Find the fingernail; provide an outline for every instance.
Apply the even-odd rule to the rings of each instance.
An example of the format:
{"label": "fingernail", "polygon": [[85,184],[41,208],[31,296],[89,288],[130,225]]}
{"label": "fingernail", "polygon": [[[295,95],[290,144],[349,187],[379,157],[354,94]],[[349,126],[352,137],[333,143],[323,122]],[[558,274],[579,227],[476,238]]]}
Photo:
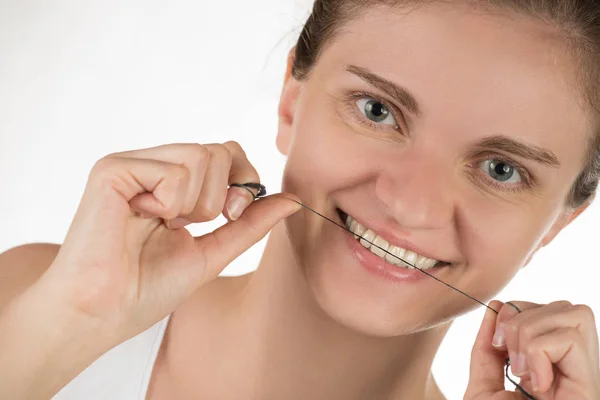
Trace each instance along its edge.
{"label": "fingernail", "polygon": [[492,345],[497,348],[503,347],[505,344],[505,325],[504,323],[500,323],[496,328],[496,330],[494,336],[493,335]]}
{"label": "fingernail", "polygon": [[240,196],[233,196],[229,201],[227,205],[227,211],[230,218],[233,221],[237,220],[245,209],[249,204],[249,200],[244,197]]}
{"label": "fingernail", "polygon": [[519,377],[524,375],[527,371],[526,359],[524,354],[522,353],[517,353],[515,361],[513,365],[512,363],[513,369],[512,367],[513,373],[514,375],[519,376]]}
{"label": "fingernail", "polygon": [[536,374],[534,372],[530,372],[530,376],[531,382],[534,392],[540,391],[539,390],[539,388]]}
{"label": "fingernail", "polygon": [[167,224],[168,228],[173,230],[182,228],[190,224],[191,224],[191,222],[184,218],[176,218],[167,222],[169,223]]}

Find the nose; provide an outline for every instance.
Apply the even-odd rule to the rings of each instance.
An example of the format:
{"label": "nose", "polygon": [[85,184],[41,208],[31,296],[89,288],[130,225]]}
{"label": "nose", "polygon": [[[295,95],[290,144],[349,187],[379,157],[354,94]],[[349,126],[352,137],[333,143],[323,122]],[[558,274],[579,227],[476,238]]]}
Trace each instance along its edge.
{"label": "nose", "polygon": [[382,169],[375,182],[375,195],[384,205],[393,219],[405,229],[438,229],[446,226],[454,219],[455,207],[455,197],[452,185],[452,168],[431,158],[419,157],[405,158],[400,162],[395,161],[393,167]]}

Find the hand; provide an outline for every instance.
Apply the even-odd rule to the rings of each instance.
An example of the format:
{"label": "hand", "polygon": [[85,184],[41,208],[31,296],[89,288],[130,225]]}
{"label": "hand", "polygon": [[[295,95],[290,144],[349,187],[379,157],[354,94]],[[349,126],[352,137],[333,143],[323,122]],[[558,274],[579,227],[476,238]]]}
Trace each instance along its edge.
{"label": "hand", "polygon": [[[299,209],[299,205],[281,195],[270,196],[255,202],[251,193],[238,187],[227,188],[232,183],[259,182],[259,176],[237,143],[230,142],[223,144],[177,144],[110,155],[95,163],[80,204],[64,243],[56,259],[37,285],[43,287],[43,294],[52,293],[60,299],[64,307],[97,325],[96,333],[111,336],[107,346],[112,346],[143,331],[170,313],[194,291],[217,276],[227,264],[264,237],[276,223]],[[215,219],[222,213],[231,221],[213,232],[195,239],[183,226],[191,222],[203,222]]]}
{"label": "hand", "polygon": [[506,357],[510,357],[512,373],[521,378],[520,386],[537,400],[600,400],[600,370],[598,334],[595,324],[593,312],[586,306],[574,305],[567,302],[557,302],[545,305],[522,302],[511,302],[523,312],[520,313],[509,304],[494,301],[489,306],[500,311],[498,315],[489,310],[486,313],[472,352],[471,367],[471,374],[464,400],[524,400],[523,395],[518,392],[504,390],[504,370]]}

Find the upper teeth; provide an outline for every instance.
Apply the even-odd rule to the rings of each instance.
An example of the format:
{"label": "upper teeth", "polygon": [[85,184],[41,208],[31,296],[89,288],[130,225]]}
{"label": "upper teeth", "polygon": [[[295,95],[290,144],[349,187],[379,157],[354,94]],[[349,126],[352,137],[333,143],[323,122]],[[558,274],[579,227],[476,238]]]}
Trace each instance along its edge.
{"label": "upper teeth", "polygon": [[[350,216],[346,217],[346,227],[352,231],[357,239],[361,236],[360,243],[365,247],[371,250],[371,252],[377,255],[391,264],[402,267],[411,269],[415,266],[420,269],[426,270],[432,268],[437,264],[437,260],[427,258],[412,251],[404,249],[394,245],[390,245],[386,240],[382,238],[373,231],[363,226]],[[372,242],[376,246],[371,246]]]}

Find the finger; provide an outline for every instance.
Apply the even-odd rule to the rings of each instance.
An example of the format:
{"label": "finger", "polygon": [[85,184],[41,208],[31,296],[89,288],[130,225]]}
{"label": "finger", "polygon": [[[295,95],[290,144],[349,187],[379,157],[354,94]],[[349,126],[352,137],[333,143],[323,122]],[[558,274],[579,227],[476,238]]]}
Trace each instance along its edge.
{"label": "finger", "polygon": [[232,164],[233,155],[226,146],[219,144],[205,145],[210,154],[210,161],[207,166],[201,190],[197,193],[190,209],[186,210],[186,214],[180,216],[191,222],[202,222],[214,220],[220,215],[227,195],[228,180]]}
{"label": "finger", "polygon": [[[504,377],[505,355],[492,346],[492,340],[496,326],[496,314],[492,311],[488,309],[485,314],[484,318],[474,344],[471,355],[470,375],[466,393],[464,399],[469,399],[486,398],[498,392],[504,391]],[[490,307],[497,310],[503,305],[498,301],[494,301],[490,303]]]}
{"label": "finger", "polygon": [[136,150],[121,152],[112,154],[106,157],[145,159],[152,159],[173,164],[180,164],[187,168],[190,174],[186,195],[184,199],[184,210],[191,211],[195,205],[199,195],[203,182],[205,172],[210,160],[211,155],[207,146],[195,143],[177,143]]}
{"label": "finger", "polygon": [[[260,183],[260,177],[256,170],[248,159],[246,154],[240,145],[235,142],[228,142],[224,144],[232,154],[232,163],[228,183],[229,185],[234,184],[256,183]],[[224,209],[222,210],[224,215],[231,221],[237,220],[248,206],[254,201],[254,197],[245,189],[237,187],[231,187],[228,191]]]}
{"label": "finger", "polygon": [[[239,144],[235,142],[227,142],[223,144],[210,144],[203,146],[210,152],[210,158],[201,191],[192,210],[186,215],[181,216],[184,223],[209,221],[214,219],[222,212],[229,220],[236,220],[254,199],[251,193],[244,189],[233,187],[228,190],[228,186],[234,183],[261,182],[257,172],[247,158],[245,153]],[[184,226],[177,222],[176,226]]]}
{"label": "finger", "polygon": [[[227,186],[233,183],[261,182],[258,173],[248,160],[244,151],[237,142],[230,141],[223,144],[172,144],[131,151],[127,151],[113,154],[107,157],[147,159],[154,159],[174,163],[180,163],[190,170],[190,177],[189,186],[184,203],[186,212],[174,221],[167,221],[167,226],[173,229],[180,228],[192,222],[201,222],[215,219],[221,211],[229,220],[235,220],[254,199],[246,190],[239,188],[232,188],[227,191]],[[216,156],[219,161],[208,161]],[[216,205],[225,202],[225,207]],[[222,177],[228,175],[228,180]],[[210,182],[204,182],[208,178]]]}
{"label": "finger", "polygon": [[528,309],[506,322],[506,346],[512,361],[511,366],[514,374],[522,377],[529,370],[526,357],[524,355],[524,349],[531,340],[543,334],[562,328],[577,328],[591,354],[597,354],[597,337],[593,312],[586,306],[579,305],[575,306],[566,301],[558,301],[540,307]]}
{"label": "finger", "polygon": [[[507,349],[513,374],[520,377],[524,377],[528,370],[525,357],[522,351],[520,351],[520,337],[523,333],[522,327],[527,324],[530,330],[542,315],[556,313],[563,305],[556,304],[543,306],[538,304],[525,302],[508,302],[499,310],[497,330],[494,337],[494,347],[501,349]],[[554,325],[544,330],[555,329]],[[541,329],[544,327],[540,325],[536,329]]]}
{"label": "finger", "polygon": [[114,158],[105,158],[97,162],[90,174],[88,185],[90,189],[90,195],[95,197],[96,204],[107,212],[112,211],[113,204],[109,205],[101,200],[106,196],[114,195],[118,196],[127,203],[127,211],[129,215],[132,210],[162,218],[171,218],[179,213],[183,204],[181,200],[187,182],[189,178],[189,172],[184,166],[154,160],[150,160],[112,157]]}
{"label": "finger", "polygon": [[576,328],[560,328],[539,336],[527,343],[525,350],[527,361],[530,366],[530,376],[534,392],[545,393],[551,389],[555,380],[555,371],[553,364],[558,367],[558,371],[568,379],[575,382],[581,382],[583,387],[589,386],[593,381],[590,371],[598,370],[591,361],[582,336]]}
{"label": "finger", "polygon": [[278,194],[264,198],[253,203],[238,220],[226,224],[213,232],[196,239],[199,252],[204,256],[205,274],[201,281],[205,282],[217,276],[222,270],[227,265],[245,251],[260,240],[281,220],[299,210],[301,206],[295,202],[298,198],[287,194]]}
{"label": "finger", "polygon": [[522,312],[525,310],[529,311],[541,307],[541,305],[528,302],[520,302],[513,301],[504,303],[498,311],[496,326],[496,331],[495,331],[492,343],[497,349],[506,349],[507,323],[520,315],[523,316]]}
{"label": "finger", "polygon": [[222,212],[225,217],[231,221],[237,220],[246,209],[254,200],[254,196],[249,190],[253,190],[249,188],[248,190],[241,188],[237,187],[230,187],[228,191],[226,196],[225,205]]}
{"label": "finger", "polygon": [[228,184],[239,183],[247,183],[249,182],[260,183],[260,179],[256,170],[248,159],[246,154],[242,147],[236,141],[230,141],[223,144],[228,148],[232,155],[232,161],[231,170]]}

